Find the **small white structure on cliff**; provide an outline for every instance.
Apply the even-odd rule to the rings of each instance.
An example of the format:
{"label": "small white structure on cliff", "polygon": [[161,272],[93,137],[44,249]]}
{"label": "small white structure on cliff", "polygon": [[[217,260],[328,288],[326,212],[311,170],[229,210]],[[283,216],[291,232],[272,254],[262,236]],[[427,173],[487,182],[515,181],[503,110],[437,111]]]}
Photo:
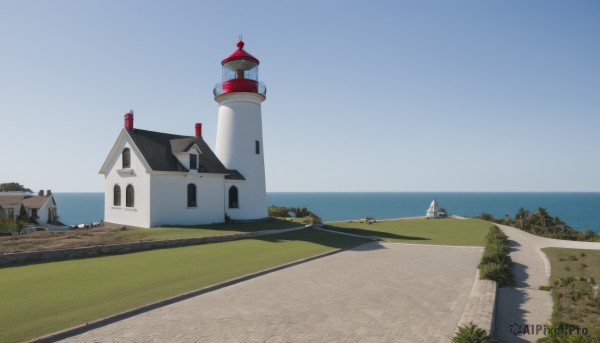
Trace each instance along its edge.
{"label": "small white structure on cliff", "polygon": [[222,61],[223,82],[217,85],[213,91],[215,101],[219,103],[216,146],[215,154],[202,138],[202,124],[196,123],[194,136],[185,136],[151,131],[134,128],[133,112],[125,114],[125,125],[99,172],[105,176],[105,214],[103,219],[107,222],[142,227],[152,227],[168,224],[190,225],[223,222],[226,216],[232,219],[245,220],[260,219],[268,217],[267,211],[262,129],[261,104],[266,98],[266,87],[258,79],[258,60],[243,49],[245,43],[240,40],[234,53]]}
{"label": "small white structure on cliff", "polygon": [[429,207],[426,212],[426,217],[429,218],[439,218],[440,216],[439,205],[435,199],[431,202],[431,203]]}

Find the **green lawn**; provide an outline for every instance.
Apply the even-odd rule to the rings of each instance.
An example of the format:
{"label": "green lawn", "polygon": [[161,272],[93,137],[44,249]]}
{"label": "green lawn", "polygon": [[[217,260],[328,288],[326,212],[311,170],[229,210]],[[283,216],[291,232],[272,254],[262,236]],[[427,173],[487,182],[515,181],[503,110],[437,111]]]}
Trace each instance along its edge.
{"label": "green lawn", "polygon": [[102,257],[4,268],[0,268],[0,342],[13,342],[26,340],[117,313],[169,297],[232,279],[237,277],[329,251],[367,242],[363,239],[310,229],[253,239]]}
{"label": "green lawn", "polygon": [[283,219],[271,218],[266,221],[246,222],[240,223],[218,224],[191,226],[168,226],[146,229],[134,229],[118,232],[120,236],[128,241],[137,240],[160,240],[199,237],[224,235],[245,232],[251,232],[267,230],[283,229],[301,226],[299,223],[290,222]]}
{"label": "green lawn", "polygon": [[593,297],[592,285],[600,280],[600,251],[592,250],[557,248],[544,248],[543,251],[549,259],[551,264],[551,273],[550,284],[552,288],[554,307],[552,319],[554,324],[560,322],[596,330],[600,335],[600,297]]}
{"label": "green lawn", "polygon": [[486,221],[475,219],[463,219],[446,218],[442,219],[413,219],[386,221],[381,221],[372,224],[360,223],[342,222],[328,223],[326,228],[366,236],[370,236],[391,242],[397,242],[423,244],[455,245],[466,246],[483,246],[485,242],[485,237],[489,229],[493,224]]}

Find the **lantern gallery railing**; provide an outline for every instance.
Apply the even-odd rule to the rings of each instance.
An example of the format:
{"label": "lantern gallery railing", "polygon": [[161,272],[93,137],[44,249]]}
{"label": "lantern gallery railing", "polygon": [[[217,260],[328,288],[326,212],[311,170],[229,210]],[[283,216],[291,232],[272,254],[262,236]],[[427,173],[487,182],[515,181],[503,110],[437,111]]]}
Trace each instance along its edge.
{"label": "lantern gallery railing", "polygon": [[214,97],[224,93],[239,92],[246,92],[257,93],[266,96],[266,87],[264,83],[257,81],[249,79],[232,79],[218,84],[214,87],[213,91]]}

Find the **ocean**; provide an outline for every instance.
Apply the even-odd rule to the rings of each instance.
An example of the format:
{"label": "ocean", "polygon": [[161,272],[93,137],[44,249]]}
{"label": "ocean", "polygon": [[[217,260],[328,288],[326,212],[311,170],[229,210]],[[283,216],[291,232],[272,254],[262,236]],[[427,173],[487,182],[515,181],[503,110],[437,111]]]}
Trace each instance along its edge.
{"label": "ocean", "polygon": [[[444,193],[431,193],[425,192],[407,193],[304,193],[272,192],[267,194],[268,204],[290,207],[306,207],[326,221],[347,220],[373,216],[377,219],[386,219],[424,215],[432,200],[436,199],[441,207],[447,210],[450,215],[476,216],[483,212],[488,212],[499,218],[508,214],[513,216],[521,206],[533,212],[539,207],[545,207],[552,216],[558,216],[570,226],[583,232],[589,228],[600,233],[600,193],[462,193],[458,192]],[[54,193],[60,219],[64,223],[70,225],[100,221],[103,217],[104,193]]]}

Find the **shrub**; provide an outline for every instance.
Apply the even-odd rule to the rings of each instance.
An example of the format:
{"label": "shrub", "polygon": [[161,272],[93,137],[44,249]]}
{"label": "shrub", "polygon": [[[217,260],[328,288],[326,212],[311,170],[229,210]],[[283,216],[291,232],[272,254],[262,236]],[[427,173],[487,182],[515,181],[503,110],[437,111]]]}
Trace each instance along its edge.
{"label": "shrub", "polygon": [[278,206],[272,205],[268,207],[268,215],[272,217],[289,217],[290,213],[294,213],[298,217],[309,217],[311,216],[318,217],[305,207],[300,208],[300,207],[295,208],[293,207]]}
{"label": "shrub", "polygon": [[480,277],[486,279],[494,280],[504,286],[513,284],[514,280],[510,270],[510,266],[505,263],[489,263],[481,265],[480,272]]}
{"label": "shrub", "polygon": [[488,221],[496,222],[498,220],[494,218],[492,214],[484,212],[482,212],[479,217],[479,218],[483,220]]}
{"label": "shrub", "polygon": [[471,324],[460,327],[455,335],[452,340],[452,343],[495,343],[496,341],[491,338],[488,334],[486,330],[482,329],[471,323]]}
{"label": "shrub", "polygon": [[502,251],[496,251],[490,250],[488,251],[484,251],[484,253],[481,260],[481,264],[496,263],[504,263],[510,265],[512,262],[511,258],[504,252]]}
{"label": "shrub", "polygon": [[487,243],[484,249],[484,254],[489,254],[496,253],[507,254],[509,253],[509,249],[507,244],[503,244],[497,243],[499,244],[493,243]]}
{"label": "shrub", "polygon": [[571,261],[578,261],[577,257],[574,255],[569,255],[568,259]]}
{"label": "shrub", "polygon": [[493,280],[504,286],[512,284],[515,281],[510,269],[512,264],[512,260],[509,256],[508,237],[495,225],[490,228],[488,233],[486,236],[486,245],[479,266],[481,278]]}
{"label": "shrub", "polygon": [[0,217],[0,231],[9,232],[18,232],[20,231],[22,227],[22,223],[18,221],[15,217],[6,217],[2,216],[4,217]]}

